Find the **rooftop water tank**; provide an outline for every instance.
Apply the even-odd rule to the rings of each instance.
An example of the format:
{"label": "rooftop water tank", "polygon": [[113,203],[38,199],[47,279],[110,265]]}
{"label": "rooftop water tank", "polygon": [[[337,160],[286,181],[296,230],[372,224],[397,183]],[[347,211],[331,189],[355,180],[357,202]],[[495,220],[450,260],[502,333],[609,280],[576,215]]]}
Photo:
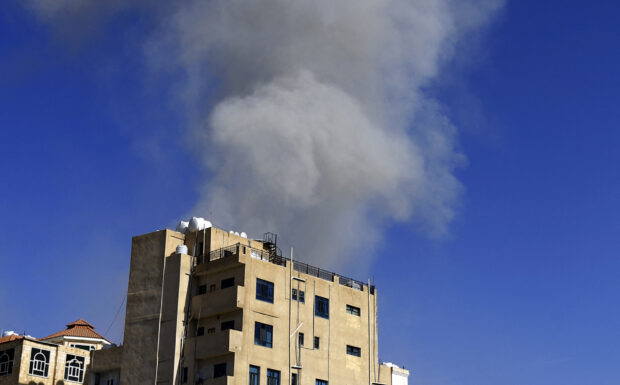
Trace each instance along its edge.
{"label": "rooftop water tank", "polygon": [[242,238],[246,238],[247,240],[247,234],[245,232],[241,232],[240,235]]}
{"label": "rooftop water tank", "polygon": [[176,231],[183,233],[186,233],[189,226],[189,222],[187,221],[180,221],[176,228]]}
{"label": "rooftop water tank", "polygon": [[192,217],[192,218],[189,223],[189,230],[192,232],[203,230],[212,227],[212,223],[200,217]]}
{"label": "rooftop water tank", "polygon": [[188,247],[185,245],[178,245],[176,248],[176,252],[179,254],[188,254]]}

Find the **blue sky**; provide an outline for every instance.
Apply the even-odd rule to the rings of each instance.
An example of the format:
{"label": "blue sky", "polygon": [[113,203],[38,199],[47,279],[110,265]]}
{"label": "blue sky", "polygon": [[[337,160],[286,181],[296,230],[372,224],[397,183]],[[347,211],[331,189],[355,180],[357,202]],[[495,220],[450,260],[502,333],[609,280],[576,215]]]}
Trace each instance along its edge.
{"label": "blue sky", "polygon": [[[413,369],[410,383],[423,385],[560,384],[619,384],[620,376],[619,244],[620,216],[619,151],[620,50],[619,5],[614,2],[510,1],[470,52],[461,52],[428,91],[439,99],[459,131],[459,143],[469,162],[456,173],[465,190],[448,236],[431,240],[409,224],[392,224],[379,245],[372,271],[379,290],[381,357]],[[81,316],[118,342],[123,318],[111,323],[126,291],[131,236],[169,226],[194,207],[204,175],[182,134],[186,118],[167,93],[144,76],[141,58],[130,43],[115,44],[126,35],[138,40],[144,21],[130,16],[109,27],[110,34],[96,37],[81,48],[66,47],[54,39],[49,29],[11,2],[0,9],[0,123],[2,148],[0,204],[0,327],[44,337]]]}

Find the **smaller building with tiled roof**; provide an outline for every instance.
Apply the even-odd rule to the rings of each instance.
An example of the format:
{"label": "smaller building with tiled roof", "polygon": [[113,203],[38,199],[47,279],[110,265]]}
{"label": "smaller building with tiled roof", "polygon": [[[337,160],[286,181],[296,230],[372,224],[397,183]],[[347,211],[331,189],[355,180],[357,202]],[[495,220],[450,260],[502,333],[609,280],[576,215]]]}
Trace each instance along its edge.
{"label": "smaller building with tiled roof", "polygon": [[105,346],[110,346],[111,342],[95,331],[93,326],[81,318],[67,325],[65,329],[41,339],[37,339],[28,335],[21,335],[8,331],[0,339],[0,385],[26,384],[55,385],[62,383],[81,383],[88,382],[88,370],[92,355],[91,351],[101,349]]}
{"label": "smaller building with tiled roof", "polygon": [[66,329],[62,330],[40,339],[38,340],[65,346],[80,348],[86,350],[97,350],[102,348],[103,346],[113,344],[103,336],[95,331],[93,325],[82,319],[79,319],[66,325]]}

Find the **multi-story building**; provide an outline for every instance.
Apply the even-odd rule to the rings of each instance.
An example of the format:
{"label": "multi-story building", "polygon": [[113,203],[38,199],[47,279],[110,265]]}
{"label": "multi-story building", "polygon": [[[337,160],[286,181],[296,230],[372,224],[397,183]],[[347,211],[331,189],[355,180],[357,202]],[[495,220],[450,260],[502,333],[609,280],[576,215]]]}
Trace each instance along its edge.
{"label": "multi-story building", "polygon": [[213,227],[207,222],[194,219],[193,226],[181,226],[178,231],[164,230],[133,237],[123,346],[93,352],[90,381],[95,384],[109,384],[108,379],[119,379],[122,385],[140,384],[273,385],[313,385],[406,384],[409,371],[379,362],[377,327],[377,289],[373,286],[283,257],[277,246],[276,236],[268,233],[260,240],[253,240],[241,235]]}
{"label": "multi-story building", "polygon": [[66,329],[39,340],[27,335],[19,335],[12,332],[6,332],[4,336],[0,338],[0,385],[16,385],[20,384],[53,385],[75,383],[82,383],[87,379],[86,371],[91,359],[91,351],[102,348],[110,342],[95,331],[93,326],[84,320],[80,319],[67,325]]}

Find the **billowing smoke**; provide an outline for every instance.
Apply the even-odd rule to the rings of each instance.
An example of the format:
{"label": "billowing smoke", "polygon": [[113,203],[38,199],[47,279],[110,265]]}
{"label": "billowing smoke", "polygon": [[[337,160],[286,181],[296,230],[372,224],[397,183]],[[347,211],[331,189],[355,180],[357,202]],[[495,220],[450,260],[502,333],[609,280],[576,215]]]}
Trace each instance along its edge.
{"label": "billowing smoke", "polygon": [[270,229],[292,244],[306,260],[333,267],[355,260],[359,267],[368,262],[382,229],[394,220],[415,222],[422,231],[440,236],[452,218],[461,187],[453,172],[465,159],[458,151],[455,129],[441,113],[441,107],[423,91],[441,74],[442,66],[452,58],[455,44],[484,25],[501,4],[501,0],[474,1],[426,0],[200,0],[180,2],[114,1],[88,6],[78,0],[31,0],[30,6],[45,19],[66,26],[69,17],[94,26],[96,21],[124,11],[141,12],[153,17],[155,28],[143,49],[151,70],[183,72],[184,83],[176,96],[186,104],[190,126],[188,132],[210,176],[202,188],[204,194],[192,212],[203,217],[213,212],[214,223],[258,236]]}

